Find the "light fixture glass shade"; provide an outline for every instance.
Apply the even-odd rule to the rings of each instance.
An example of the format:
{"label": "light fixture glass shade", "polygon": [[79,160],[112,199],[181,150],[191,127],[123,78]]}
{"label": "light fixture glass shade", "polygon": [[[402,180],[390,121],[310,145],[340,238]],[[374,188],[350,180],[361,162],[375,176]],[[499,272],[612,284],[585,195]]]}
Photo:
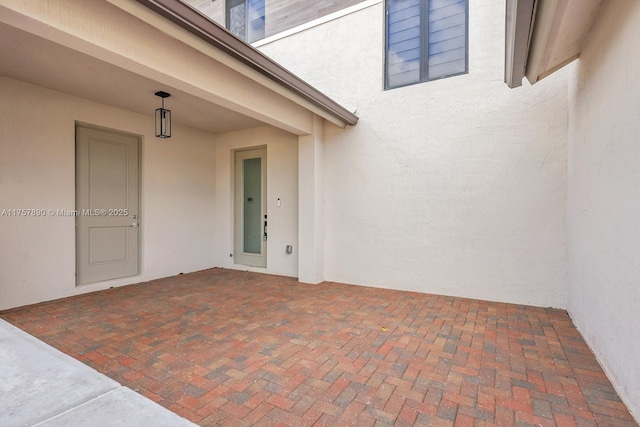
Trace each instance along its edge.
{"label": "light fixture glass shade", "polygon": [[155,129],[156,137],[163,138],[171,138],[171,111],[167,109],[163,108],[159,108],[155,110]]}

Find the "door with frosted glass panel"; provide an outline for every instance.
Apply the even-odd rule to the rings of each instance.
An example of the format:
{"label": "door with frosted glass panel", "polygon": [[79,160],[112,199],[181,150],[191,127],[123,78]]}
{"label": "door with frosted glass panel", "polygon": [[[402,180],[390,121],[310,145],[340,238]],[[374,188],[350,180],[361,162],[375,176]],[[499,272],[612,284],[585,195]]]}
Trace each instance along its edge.
{"label": "door with frosted glass panel", "polygon": [[266,267],[267,263],[266,255],[267,247],[266,178],[266,148],[235,152],[234,173],[235,178],[234,207],[234,263],[251,266]]}

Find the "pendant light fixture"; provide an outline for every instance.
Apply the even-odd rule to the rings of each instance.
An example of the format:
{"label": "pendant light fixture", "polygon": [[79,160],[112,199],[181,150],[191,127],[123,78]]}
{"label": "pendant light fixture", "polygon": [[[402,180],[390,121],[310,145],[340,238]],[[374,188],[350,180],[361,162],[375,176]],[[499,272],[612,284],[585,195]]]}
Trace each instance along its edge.
{"label": "pendant light fixture", "polygon": [[155,110],[155,131],[156,137],[163,138],[171,138],[171,111],[164,108],[164,102],[165,98],[171,97],[169,93],[163,91],[159,91],[154,94],[162,99],[162,107]]}

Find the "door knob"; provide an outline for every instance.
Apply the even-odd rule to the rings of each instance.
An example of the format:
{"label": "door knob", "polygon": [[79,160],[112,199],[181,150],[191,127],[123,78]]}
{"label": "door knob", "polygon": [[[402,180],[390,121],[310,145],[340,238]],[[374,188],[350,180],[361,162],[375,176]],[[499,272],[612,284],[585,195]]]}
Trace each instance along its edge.
{"label": "door knob", "polygon": [[132,226],[130,227],[136,228],[140,225],[138,223],[134,223],[130,225]]}

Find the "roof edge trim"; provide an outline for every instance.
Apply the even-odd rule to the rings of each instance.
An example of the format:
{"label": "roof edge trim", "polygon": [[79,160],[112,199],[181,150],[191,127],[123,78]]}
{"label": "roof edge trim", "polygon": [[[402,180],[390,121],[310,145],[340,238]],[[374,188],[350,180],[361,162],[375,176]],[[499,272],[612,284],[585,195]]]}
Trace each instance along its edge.
{"label": "roof edge trim", "polygon": [[134,0],[162,16],[201,39],[295,93],[341,121],[348,125],[355,125],[358,121],[358,117],[332,99],[251,46],[239,39],[222,27],[195,9],[178,0]]}
{"label": "roof edge trim", "polygon": [[505,83],[511,88],[515,88],[522,85],[522,81],[525,76],[531,39],[532,31],[534,24],[537,0],[507,0],[506,5],[505,69]]}

